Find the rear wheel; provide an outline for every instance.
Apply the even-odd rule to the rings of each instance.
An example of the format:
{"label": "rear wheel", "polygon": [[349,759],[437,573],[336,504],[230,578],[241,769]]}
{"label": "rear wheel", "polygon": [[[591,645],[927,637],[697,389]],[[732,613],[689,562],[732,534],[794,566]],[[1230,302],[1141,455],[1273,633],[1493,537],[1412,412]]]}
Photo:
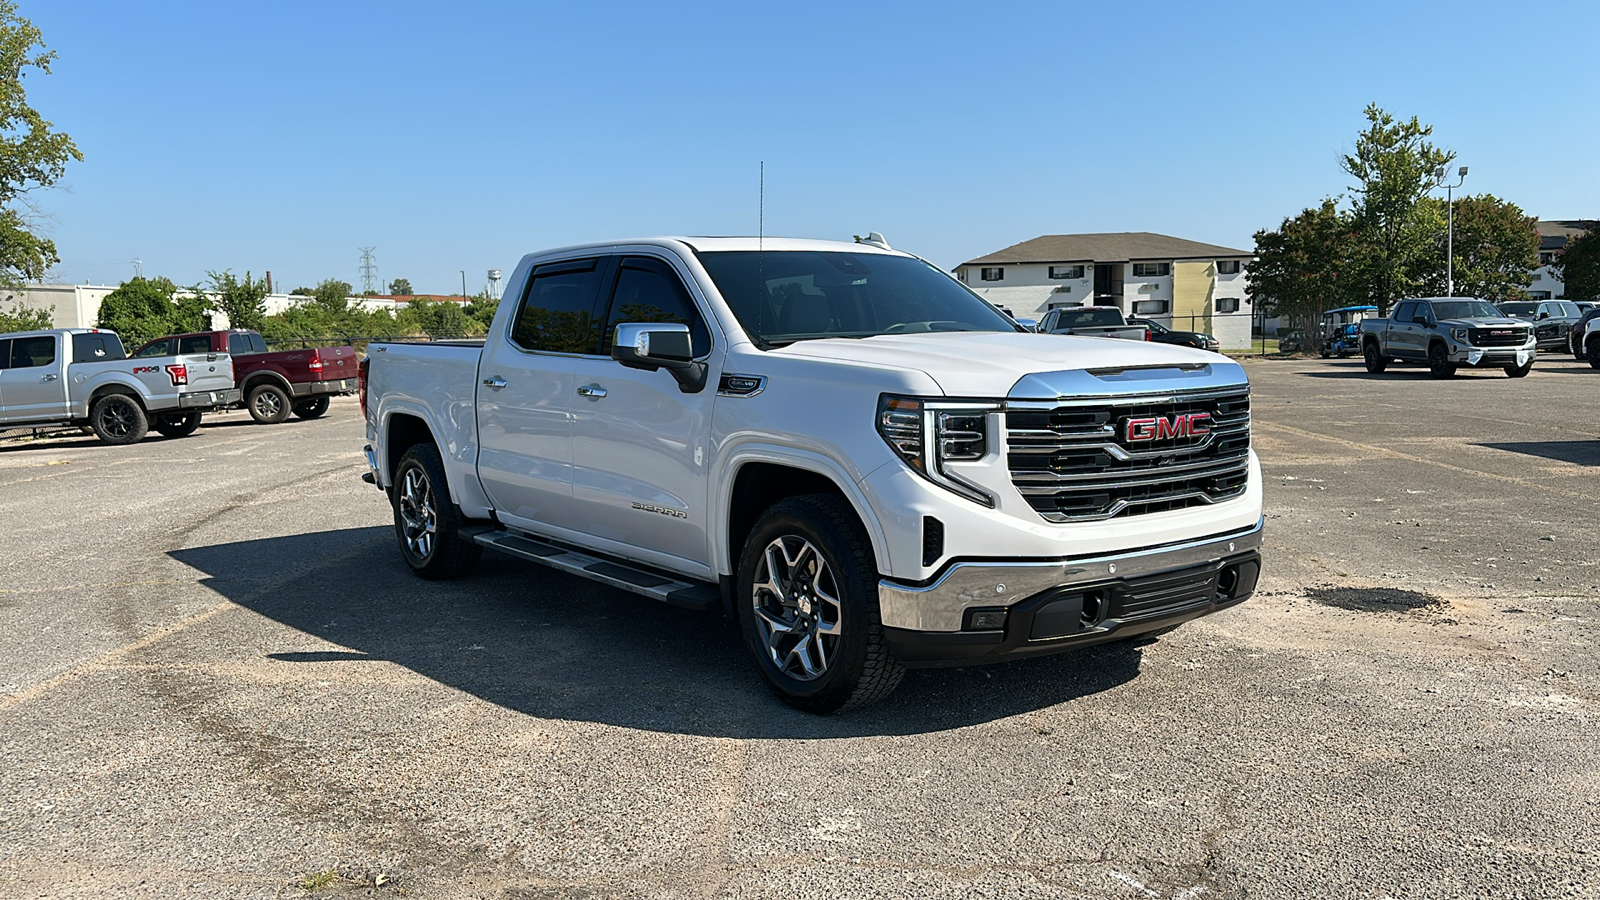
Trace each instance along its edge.
{"label": "rear wheel", "polygon": [[1457,369],[1457,365],[1449,361],[1445,345],[1441,343],[1435,343],[1429,349],[1428,357],[1430,374],[1436,378],[1449,378],[1455,376]]}
{"label": "rear wheel", "polygon": [[439,452],[432,444],[418,444],[409,448],[400,460],[390,491],[396,537],[402,556],[415,573],[429,580],[444,580],[465,574],[481,559],[482,547],[459,534],[463,519],[451,498]]}
{"label": "rear wheel", "polygon": [[201,422],[201,413],[196,411],[168,414],[157,417],[152,427],[161,434],[167,437],[174,438],[184,437],[193,434],[198,428]]}
{"label": "rear wheel", "polygon": [[287,391],[275,384],[268,383],[258,385],[249,391],[247,399],[247,407],[252,417],[256,422],[264,424],[275,424],[283,422],[290,414],[290,401]]}
{"label": "rear wheel", "polygon": [[313,419],[321,416],[329,409],[330,399],[326,394],[307,400],[303,400],[293,405],[293,415],[303,419]]}
{"label": "rear wheel", "polygon": [[851,508],[836,496],[817,494],[786,499],[770,507],[755,525],[744,546],[738,573],[738,613],[745,641],[769,687],[787,704],[809,712],[826,714],[875,702],[893,692],[904,672],[888,651],[879,614],[876,588],[878,578],[869,540]]}
{"label": "rear wheel", "polygon": [[101,442],[114,445],[123,445],[137,443],[147,435],[149,424],[143,408],[132,398],[123,394],[109,394],[96,401],[90,410],[90,425]]}
{"label": "rear wheel", "polygon": [[1387,369],[1388,360],[1380,352],[1376,342],[1369,341],[1365,345],[1363,351],[1366,371],[1373,374],[1381,374]]}
{"label": "rear wheel", "polygon": [[1588,361],[1592,368],[1600,369],[1600,338],[1592,338],[1585,345],[1586,356]]}

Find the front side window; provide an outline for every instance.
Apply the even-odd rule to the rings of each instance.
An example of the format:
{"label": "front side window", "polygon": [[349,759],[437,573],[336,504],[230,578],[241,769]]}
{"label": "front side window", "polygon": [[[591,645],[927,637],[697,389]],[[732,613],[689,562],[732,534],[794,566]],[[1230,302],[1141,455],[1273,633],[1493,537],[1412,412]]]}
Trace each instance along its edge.
{"label": "front side window", "polygon": [[601,274],[597,259],[590,259],[545,265],[533,272],[513,324],[511,340],[525,350],[566,353],[589,354],[597,352],[598,342],[597,323],[592,314],[598,293]]}
{"label": "front side window", "polygon": [[1085,277],[1085,265],[1049,266],[1049,278],[1058,280],[1063,279],[1080,279]]}
{"label": "front side window", "polygon": [[1159,263],[1132,263],[1133,277],[1139,278],[1146,277],[1163,277],[1170,274],[1170,263],[1161,262]]}
{"label": "front side window", "polygon": [[52,335],[14,338],[11,342],[10,368],[27,368],[47,366],[56,362],[56,337]]}
{"label": "front side window", "polygon": [[803,340],[823,338],[864,338],[878,335],[954,331],[1017,332],[1019,326],[943,272],[914,257],[874,253],[803,251],[722,251],[697,254],[712,280],[747,334],[764,349]]}
{"label": "front side window", "polygon": [[980,274],[981,280],[986,281],[998,281],[1003,280],[1003,267],[990,267],[986,268],[982,268]]}
{"label": "front side window", "polygon": [[679,277],[662,261],[647,257],[631,257],[623,260],[617,279],[601,339],[601,354],[609,356],[617,324],[627,323],[664,323],[683,324],[689,326],[693,351],[696,357],[710,348],[710,337],[707,327]]}
{"label": "front side window", "polygon": [[175,339],[168,338],[156,341],[141,349],[135,354],[135,358],[143,358],[175,355]]}

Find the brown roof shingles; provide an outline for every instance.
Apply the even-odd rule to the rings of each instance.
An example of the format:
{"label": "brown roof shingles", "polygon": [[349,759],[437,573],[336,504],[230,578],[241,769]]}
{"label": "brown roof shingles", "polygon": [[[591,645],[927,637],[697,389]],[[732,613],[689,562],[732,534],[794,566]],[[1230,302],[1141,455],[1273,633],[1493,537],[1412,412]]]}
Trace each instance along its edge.
{"label": "brown roof shingles", "polygon": [[1023,242],[968,262],[962,265],[984,265],[1038,263],[1120,262],[1138,260],[1167,260],[1233,258],[1249,258],[1254,256],[1253,252],[1203,243],[1149,232],[1048,235]]}

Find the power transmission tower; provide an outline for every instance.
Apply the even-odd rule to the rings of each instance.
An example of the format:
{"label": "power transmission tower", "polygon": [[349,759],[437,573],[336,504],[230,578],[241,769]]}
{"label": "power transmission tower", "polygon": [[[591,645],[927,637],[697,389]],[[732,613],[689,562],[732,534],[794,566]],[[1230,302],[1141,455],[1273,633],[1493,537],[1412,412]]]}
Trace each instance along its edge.
{"label": "power transmission tower", "polygon": [[373,259],[373,252],[376,247],[362,247],[362,264],[360,268],[363,284],[363,294],[369,294],[374,293],[373,284],[376,270],[376,266]]}

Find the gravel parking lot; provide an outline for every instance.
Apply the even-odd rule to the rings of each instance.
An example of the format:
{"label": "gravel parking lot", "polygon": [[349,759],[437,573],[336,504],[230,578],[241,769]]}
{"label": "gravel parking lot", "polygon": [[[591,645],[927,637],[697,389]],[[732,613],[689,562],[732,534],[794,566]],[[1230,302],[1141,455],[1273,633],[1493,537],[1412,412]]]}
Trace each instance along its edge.
{"label": "gravel parking lot", "polygon": [[362,429],[354,399],[337,399],[326,419],[258,427],[240,412],[210,418],[195,436],[107,448],[84,436],[0,442],[0,886],[0,897],[290,897],[357,892],[425,897],[724,897],[1531,898],[1600,896],[1600,666],[1595,653],[1600,602],[1596,470],[1600,466],[1599,371],[1547,353],[1525,380],[1478,372],[1438,382],[1416,367],[1370,377],[1357,361],[1253,361],[1256,436],[1267,479],[1268,568],[1255,600],[1150,643],[982,668],[912,672],[888,703],[829,719],[795,713],[767,694],[729,624],[493,555],[465,582],[422,583],[399,562],[383,496],[360,481]]}

